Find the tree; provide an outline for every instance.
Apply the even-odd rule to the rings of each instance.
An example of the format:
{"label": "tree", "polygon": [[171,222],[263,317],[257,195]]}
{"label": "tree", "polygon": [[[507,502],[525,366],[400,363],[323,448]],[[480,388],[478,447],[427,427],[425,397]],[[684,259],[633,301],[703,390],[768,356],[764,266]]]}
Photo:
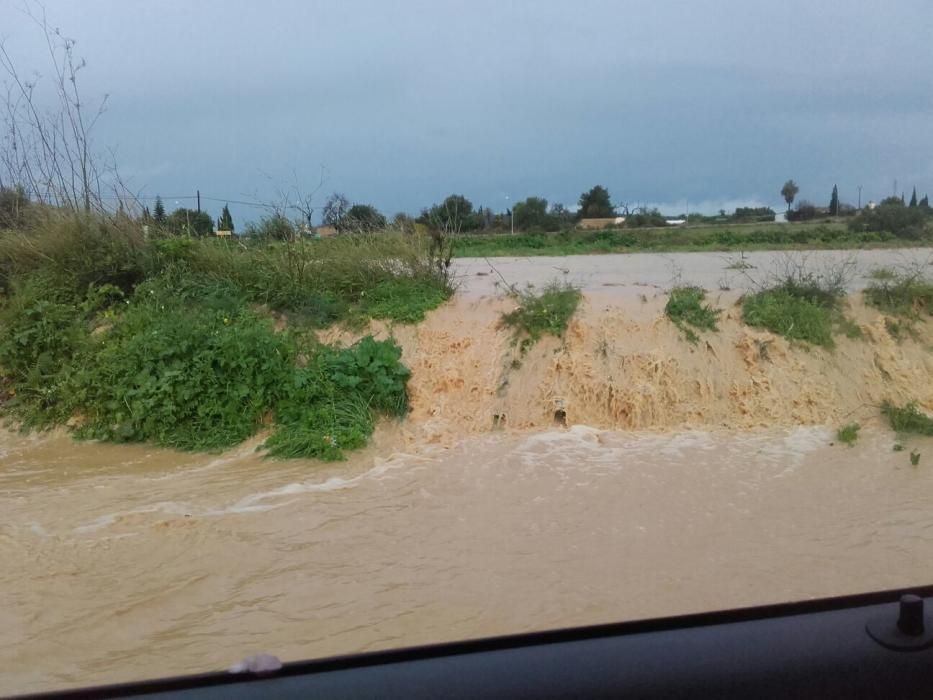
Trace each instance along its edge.
{"label": "tree", "polygon": [[548,204],[547,200],[539,197],[529,197],[523,202],[517,202],[514,206],[513,212],[515,219],[515,224],[516,228],[524,229],[533,228],[545,229],[550,228],[553,222],[553,218],[548,213]]}
{"label": "tree", "polygon": [[334,192],[325,202],[322,215],[324,224],[339,229],[340,223],[347,213],[350,207],[350,202],[343,194]]}
{"label": "tree", "polygon": [[475,230],[481,227],[482,223],[479,217],[475,215],[472,203],[461,194],[451,194],[440,204],[434,205],[431,209],[423,213],[426,218],[426,223],[434,229],[453,234]]}
{"label": "tree", "polygon": [[915,240],[921,237],[926,219],[925,213],[916,207],[912,208],[904,206],[899,197],[890,197],[873,209],[865,209],[859,215],[852,218],[847,226],[853,231],[868,231],[889,233],[901,239]]}
{"label": "tree", "polygon": [[615,216],[615,212],[611,202],[609,193],[607,189],[601,186],[597,185],[587,192],[581,194],[579,201],[579,216],[582,218],[609,218]]}
{"label": "tree", "polygon": [[197,236],[203,236],[210,235],[213,231],[213,222],[212,217],[205,212],[193,210],[185,208],[179,208],[166,218],[166,223],[169,229],[173,232],[180,235]]}
{"label": "tree", "polygon": [[800,189],[792,179],[787,181],[786,181],[781,190],[781,194],[787,204],[788,212],[790,210],[794,200]]}
{"label": "tree", "polygon": [[386,218],[374,207],[370,205],[360,204],[355,204],[349,208],[344,216],[337,222],[336,227],[339,232],[364,232],[368,233],[386,228]]}
{"label": "tree", "polygon": [[916,187],[914,187],[912,192],[912,196],[909,202],[909,207],[914,207],[918,206]]}
{"label": "tree", "polygon": [[234,223],[227,204],[225,204],[223,208],[221,216],[217,224],[217,229],[220,230],[234,232]]}
{"label": "tree", "polygon": [[839,204],[838,189],[835,183],[832,191],[831,200],[829,206],[829,212],[831,216],[838,216],[839,212]]}
{"label": "tree", "polygon": [[158,224],[163,224],[166,220],[166,214],[164,206],[160,196],[157,196],[155,202],[153,210],[153,220]]}
{"label": "tree", "polygon": [[929,209],[930,207],[929,200],[927,195],[923,195],[925,196],[919,201],[918,205],[920,208]]}
{"label": "tree", "polygon": [[883,199],[878,206],[904,206],[904,202],[903,197],[894,196],[890,196]]}
{"label": "tree", "polygon": [[562,226],[573,224],[574,214],[567,209],[562,203],[557,203],[552,205],[550,212],[551,217],[557,225]]}

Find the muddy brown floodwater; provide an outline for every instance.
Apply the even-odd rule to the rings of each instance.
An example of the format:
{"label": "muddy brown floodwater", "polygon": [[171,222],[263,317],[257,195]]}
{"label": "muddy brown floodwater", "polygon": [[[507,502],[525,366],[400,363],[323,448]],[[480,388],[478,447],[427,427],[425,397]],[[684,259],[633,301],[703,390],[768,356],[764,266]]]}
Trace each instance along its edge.
{"label": "muddy brown floodwater", "polygon": [[[575,426],[567,430],[470,438],[453,447],[401,452],[377,446],[338,466],[263,461],[250,445],[219,457],[192,457],[135,446],[75,445],[66,437],[2,436],[0,615],[1,692],[23,691],[221,669],[254,652],[271,652],[285,660],[503,633],[690,612],[933,582],[933,472],[912,466],[885,430],[864,435],[857,448],[830,446],[832,431],[816,427],[747,432],[622,433]],[[924,456],[933,455],[933,441],[914,443]]]}
{"label": "muddy brown floodwater", "polygon": [[[373,333],[395,336],[411,369],[411,410],[403,422],[382,422],[371,445],[341,464],[265,460],[255,450],[262,436],[222,455],[181,454],[149,447],[75,443],[64,433],[25,436],[0,430],[0,694],[223,669],[250,654],[269,652],[286,660],[548,628],[632,619],[933,583],[933,438],[912,438],[894,452],[895,436],[881,423],[877,405],[885,399],[933,410],[933,324],[917,321],[908,337],[894,338],[883,315],[851,295],[844,309],[862,331],[859,338],[838,337],[834,350],[797,346],[741,322],[736,290],[711,292],[708,299],[722,310],[718,331],[691,343],[662,315],[666,295],[621,274],[591,285],[563,340],[545,338],[523,354],[497,319],[515,303],[469,287],[417,327],[373,327]],[[833,445],[836,427],[855,420],[864,426],[855,448]],[[351,341],[353,336],[333,330],[324,339]],[[921,454],[917,468],[909,462],[912,449]]]}

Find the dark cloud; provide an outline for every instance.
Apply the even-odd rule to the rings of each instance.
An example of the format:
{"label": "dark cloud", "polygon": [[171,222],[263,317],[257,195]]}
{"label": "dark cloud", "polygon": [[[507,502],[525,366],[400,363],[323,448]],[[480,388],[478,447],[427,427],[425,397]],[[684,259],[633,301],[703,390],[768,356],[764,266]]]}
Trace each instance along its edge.
{"label": "dark cloud", "polygon": [[[777,192],[785,179],[794,176],[806,197],[821,201],[837,182],[844,199],[854,199],[856,185],[865,185],[865,198],[887,194],[895,177],[903,187],[933,190],[933,91],[926,73],[933,62],[933,13],[927,0],[903,0],[891,6],[864,0],[844,4],[793,0],[780,3],[718,2],[439,2],[319,1],[239,2],[220,1],[140,3],[112,0],[48,1],[48,17],[79,41],[79,52],[89,60],[85,86],[92,93],[111,93],[111,106],[98,134],[98,142],[116,147],[124,171],[149,193],[179,194],[197,189],[220,197],[273,196],[270,180],[316,182],[323,164],[328,174],[327,191],[338,190],[388,211],[414,211],[454,190],[495,208],[531,193],[571,204],[583,189],[601,181],[620,201],[715,203],[733,201],[781,202]],[[42,65],[41,46],[13,2],[0,6],[0,32],[18,61]]]}

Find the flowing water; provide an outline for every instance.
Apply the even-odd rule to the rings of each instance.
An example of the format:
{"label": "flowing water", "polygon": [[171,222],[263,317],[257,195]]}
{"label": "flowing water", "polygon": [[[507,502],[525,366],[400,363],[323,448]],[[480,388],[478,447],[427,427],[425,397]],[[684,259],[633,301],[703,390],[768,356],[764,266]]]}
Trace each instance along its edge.
{"label": "flowing water", "polygon": [[[817,427],[745,432],[613,432],[578,426],[529,434],[493,434],[465,439],[452,447],[398,451],[387,425],[372,447],[342,465],[267,461],[256,455],[253,443],[219,457],[194,456],[136,446],[76,444],[64,436],[0,435],[0,594],[0,656],[3,660],[0,691],[21,691],[220,669],[261,650],[291,659],[520,631],[690,612],[932,582],[933,476],[928,466],[911,467],[906,452],[892,452],[893,436],[880,428],[862,437],[857,447],[831,446],[833,431]],[[929,460],[933,439],[911,443]]]}
{"label": "flowing water", "polygon": [[[844,310],[860,329],[860,338],[839,337],[833,350],[796,345],[743,323],[735,303],[742,285],[711,282],[712,276],[766,274],[767,254],[749,256],[742,271],[716,254],[691,257],[690,273],[715,290],[707,298],[722,311],[717,329],[692,343],[664,316],[664,285],[677,256],[590,256],[582,258],[458,262],[462,292],[416,327],[371,328],[378,336],[394,335],[412,372],[406,420],[380,426],[372,445],[341,464],[265,460],[255,451],[261,437],[222,455],[187,455],[147,447],[74,443],[65,433],[30,436],[0,431],[0,694],[222,669],[253,653],[270,652],[285,660],[531,630],[700,611],[933,582],[933,439],[914,439],[899,453],[877,410],[884,399],[933,410],[933,323],[917,321],[905,337],[853,294]],[[494,295],[500,275],[512,282],[568,278],[584,287],[585,297],[562,340],[546,337],[524,352],[499,317],[516,302]],[[926,266],[928,252],[860,252],[858,272],[914,254],[913,264]],[[832,444],[836,427],[856,420],[865,426],[855,448]],[[356,337],[338,329],[322,335],[325,341],[350,342]],[[909,463],[913,448],[922,454],[917,468]]]}

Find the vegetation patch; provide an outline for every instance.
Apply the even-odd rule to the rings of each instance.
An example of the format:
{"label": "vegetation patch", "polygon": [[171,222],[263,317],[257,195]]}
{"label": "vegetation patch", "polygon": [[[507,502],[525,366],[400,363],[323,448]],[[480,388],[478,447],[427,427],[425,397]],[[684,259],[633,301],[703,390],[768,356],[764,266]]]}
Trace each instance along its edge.
{"label": "vegetation patch", "polygon": [[[847,230],[845,223],[812,222],[788,224],[728,224],[669,226],[654,228],[630,228],[628,219],[624,226],[599,230],[565,229],[557,232],[485,233],[464,233],[453,237],[453,251],[458,256],[489,257],[523,255],[565,255],[616,252],[725,251],[829,249],[914,246],[920,242],[933,240],[933,234],[929,227],[920,233],[920,239],[904,238],[885,230]],[[747,269],[740,266],[732,269]]]}
{"label": "vegetation patch", "polygon": [[576,310],[582,296],[580,290],[572,286],[552,283],[538,293],[531,291],[519,293],[519,307],[503,315],[502,320],[504,324],[514,329],[517,334],[525,336],[533,342],[538,340],[544,335],[563,336],[571,318]]}
{"label": "vegetation patch", "polygon": [[[353,235],[339,241],[233,242],[171,237],[144,242],[134,228],[77,216],[69,220],[50,219],[28,235],[0,233],[0,383],[4,413],[26,429],[69,424],[77,437],[119,442],[143,441],[183,450],[220,450],[239,443],[269,425],[274,430],[264,446],[271,456],[337,459],[368,441],[378,415],[401,416],[407,408],[406,384],[409,374],[396,343],[365,338],[351,348],[327,347],[318,342],[310,328],[347,319],[383,318],[412,323],[446,299],[452,291],[445,272],[417,241],[390,237],[371,244]],[[297,322],[278,332],[266,311],[269,307],[292,314]]]}
{"label": "vegetation patch", "polygon": [[666,315],[683,331],[691,342],[697,342],[698,336],[689,326],[703,330],[716,331],[719,311],[708,304],[704,304],[705,296],[705,291],[697,287],[676,287],[671,292],[665,310]]}
{"label": "vegetation patch", "polygon": [[866,302],[884,312],[911,319],[933,314],[933,282],[926,278],[921,271],[898,272],[889,268],[881,268],[871,273],[872,283],[863,291]]}
{"label": "vegetation patch", "polygon": [[856,443],[861,426],[857,423],[850,423],[838,429],[836,435],[838,441],[852,447]]}
{"label": "vegetation patch", "polygon": [[841,268],[821,276],[799,269],[788,271],[774,286],[746,296],[742,301],[743,319],[748,325],[765,328],[790,340],[802,341],[826,348],[834,348],[833,332],[841,332],[852,339],[861,337],[861,328],[843,314],[842,305],[845,293],[845,271]]}
{"label": "vegetation patch", "polygon": [[915,402],[911,402],[903,406],[897,406],[887,401],[882,404],[881,412],[888,420],[892,429],[898,433],[904,435],[912,434],[926,436],[933,436],[933,419],[918,408]]}
{"label": "vegetation patch", "polygon": [[787,290],[778,288],[767,290],[746,296],[742,306],[744,321],[749,325],[764,328],[792,340],[798,340],[829,348],[834,345],[832,334],[832,317],[830,310],[811,300],[797,296]]}

